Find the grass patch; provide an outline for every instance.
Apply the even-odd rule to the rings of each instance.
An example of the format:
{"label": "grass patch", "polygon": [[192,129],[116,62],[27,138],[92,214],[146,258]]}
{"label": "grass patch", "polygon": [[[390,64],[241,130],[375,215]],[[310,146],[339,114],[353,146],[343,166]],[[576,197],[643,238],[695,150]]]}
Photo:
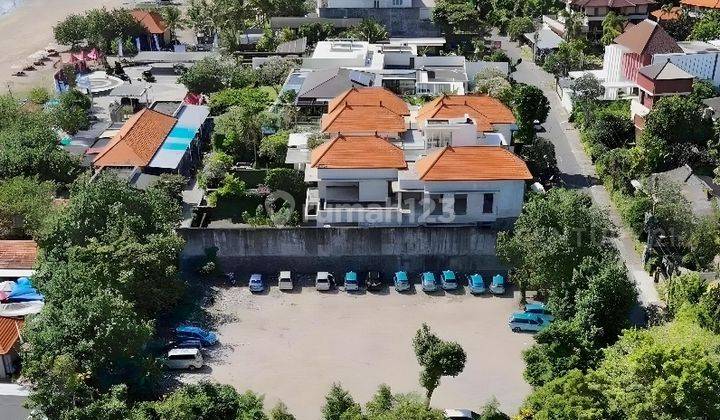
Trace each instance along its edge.
{"label": "grass patch", "polygon": [[247,211],[253,214],[258,206],[264,203],[262,197],[254,195],[250,195],[240,198],[223,198],[219,199],[217,205],[211,211],[211,220],[216,221],[229,219],[234,223],[243,223],[242,214],[243,212]]}
{"label": "grass patch", "polygon": [[247,188],[256,188],[258,185],[263,184],[268,170],[262,169],[241,169],[237,171],[236,170],[235,174],[237,178],[245,182]]}

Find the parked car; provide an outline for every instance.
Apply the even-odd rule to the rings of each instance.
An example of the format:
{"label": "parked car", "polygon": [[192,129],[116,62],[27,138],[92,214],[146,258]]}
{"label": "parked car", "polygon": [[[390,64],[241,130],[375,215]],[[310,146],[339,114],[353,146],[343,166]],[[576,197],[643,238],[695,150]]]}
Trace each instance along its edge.
{"label": "parked car", "polygon": [[168,350],[176,348],[202,348],[202,344],[200,340],[192,339],[186,340],[172,340],[167,343],[165,349]]}
{"label": "parked car", "polygon": [[534,314],[542,319],[546,322],[552,322],[555,318],[542,302],[533,302],[525,305],[525,313]]}
{"label": "parked car", "polygon": [[426,292],[433,292],[437,291],[437,285],[434,273],[430,272],[424,272],[421,276],[421,280],[422,290]]}
{"label": "parked car", "polygon": [[278,280],[278,286],[280,290],[293,290],[294,287],[292,279],[291,272],[289,271],[282,271],[279,273]]}
{"label": "parked car", "polygon": [[202,368],[204,364],[204,361],[200,350],[196,348],[177,348],[169,351],[164,362],[166,367],[170,369],[186,369],[193,370]]}
{"label": "parked car", "polygon": [[359,289],[359,282],[358,277],[356,272],[352,271],[345,273],[345,290],[348,291],[358,291]]}
{"label": "parked car", "polygon": [[382,280],[381,273],[377,271],[368,271],[366,279],[366,285],[367,289],[373,291],[377,291],[382,290],[383,286],[383,282]]}
{"label": "parked car", "polygon": [[176,336],[178,340],[182,340],[195,339],[200,341],[204,347],[212,346],[216,344],[218,341],[216,334],[199,327],[193,326],[184,325],[176,328]]}
{"label": "parked car", "polygon": [[334,278],[332,274],[328,272],[318,272],[316,278],[316,289],[319,291],[326,291],[330,290],[334,282]]}
{"label": "parked car", "polygon": [[254,293],[264,292],[265,288],[265,284],[261,274],[257,274],[253,274],[250,276],[249,285],[249,290]]}
{"label": "parked car", "polygon": [[454,290],[458,288],[458,283],[454,272],[450,270],[444,270],[441,275],[441,285],[444,290]]}
{"label": "parked car", "polygon": [[444,412],[444,416],[446,420],[465,420],[469,419],[472,420],[476,420],[480,419],[480,415],[471,410],[465,409],[445,409]]}
{"label": "parked car", "polygon": [[479,274],[473,274],[468,277],[468,283],[469,289],[472,294],[484,294],[487,289],[486,289],[483,277]]}
{"label": "parked car", "polygon": [[393,281],[395,289],[399,292],[404,291],[410,290],[410,284],[409,279],[405,271],[399,271],[394,274]]}
{"label": "parked car", "polygon": [[513,332],[527,331],[532,332],[537,332],[547,327],[548,323],[541,318],[533,314],[521,312],[511,314],[509,321],[509,326]]}
{"label": "parked car", "polygon": [[492,279],[492,281],[489,288],[490,292],[494,294],[500,295],[505,293],[505,282],[504,277],[498,274],[496,274]]}

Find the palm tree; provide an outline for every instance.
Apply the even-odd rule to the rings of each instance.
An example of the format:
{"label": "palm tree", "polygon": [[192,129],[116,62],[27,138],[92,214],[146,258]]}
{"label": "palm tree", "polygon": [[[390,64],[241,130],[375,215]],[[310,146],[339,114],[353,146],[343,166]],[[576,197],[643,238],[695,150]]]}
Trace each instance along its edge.
{"label": "palm tree", "polygon": [[182,14],[181,10],[177,7],[173,6],[162,7],[161,12],[163,20],[167,26],[170,31],[172,40],[175,41],[177,31],[185,29],[188,22],[186,20]]}
{"label": "palm tree", "polygon": [[601,41],[603,45],[608,45],[612,43],[616,37],[620,35],[627,20],[628,19],[624,16],[619,15],[612,11],[610,11],[605,17],[602,23],[603,34]]}
{"label": "palm tree", "polygon": [[565,22],[565,39],[569,41],[570,40],[576,39],[581,36],[583,27],[585,23],[585,17],[584,13],[580,12],[575,12],[571,11],[566,13]]}
{"label": "palm tree", "polygon": [[371,18],[369,19],[365,19],[359,24],[347,31],[348,36],[372,43],[388,39],[388,32],[384,25],[383,25]]}

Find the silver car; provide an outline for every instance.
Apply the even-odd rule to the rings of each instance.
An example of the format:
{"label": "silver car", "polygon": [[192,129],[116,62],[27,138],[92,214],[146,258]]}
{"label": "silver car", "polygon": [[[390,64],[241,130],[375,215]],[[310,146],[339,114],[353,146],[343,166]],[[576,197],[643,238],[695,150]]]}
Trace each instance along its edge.
{"label": "silver car", "polygon": [[177,348],[169,351],[165,361],[165,366],[170,369],[186,369],[193,370],[202,368],[204,364],[204,360],[200,351],[198,348]]}

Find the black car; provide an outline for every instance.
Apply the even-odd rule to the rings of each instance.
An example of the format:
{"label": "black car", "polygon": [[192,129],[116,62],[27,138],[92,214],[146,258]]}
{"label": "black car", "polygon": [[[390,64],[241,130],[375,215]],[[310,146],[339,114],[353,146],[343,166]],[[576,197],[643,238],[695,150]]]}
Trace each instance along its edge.
{"label": "black car", "polygon": [[367,273],[366,282],[366,286],[368,290],[375,291],[379,291],[384,287],[382,279],[380,272],[376,271],[371,271]]}

